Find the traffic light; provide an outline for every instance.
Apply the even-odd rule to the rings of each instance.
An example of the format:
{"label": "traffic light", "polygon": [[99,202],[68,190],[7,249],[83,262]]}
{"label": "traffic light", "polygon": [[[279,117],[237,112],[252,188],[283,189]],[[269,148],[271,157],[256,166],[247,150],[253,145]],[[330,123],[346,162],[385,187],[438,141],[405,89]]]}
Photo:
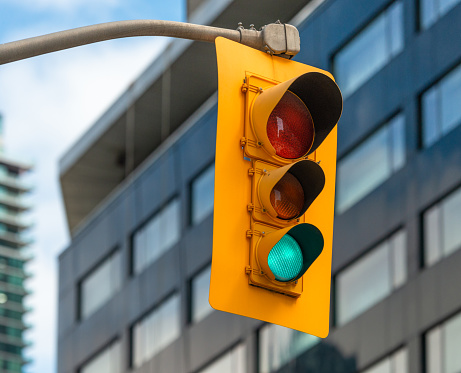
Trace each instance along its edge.
{"label": "traffic light", "polygon": [[210,304],[217,309],[278,324],[325,338],[329,328],[329,312],[336,156],[336,125],[342,110],[342,98],[339,89],[329,73],[316,68],[254,50],[223,38],[216,38],[218,68],[218,120],[215,167],[215,195],[212,268],[210,291]]}

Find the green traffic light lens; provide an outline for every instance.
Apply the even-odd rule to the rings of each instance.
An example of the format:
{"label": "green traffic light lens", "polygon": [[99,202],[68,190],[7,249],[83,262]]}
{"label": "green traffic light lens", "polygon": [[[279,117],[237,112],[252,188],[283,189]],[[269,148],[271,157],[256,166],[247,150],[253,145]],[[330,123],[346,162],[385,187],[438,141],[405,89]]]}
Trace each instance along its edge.
{"label": "green traffic light lens", "polygon": [[303,265],[303,255],[300,246],[294,238],[287,234],[285,234],[271,250],[268,255],[268,266],[274,275],[276,280],[283,282],[291,281],[297,277],[302,269]]}

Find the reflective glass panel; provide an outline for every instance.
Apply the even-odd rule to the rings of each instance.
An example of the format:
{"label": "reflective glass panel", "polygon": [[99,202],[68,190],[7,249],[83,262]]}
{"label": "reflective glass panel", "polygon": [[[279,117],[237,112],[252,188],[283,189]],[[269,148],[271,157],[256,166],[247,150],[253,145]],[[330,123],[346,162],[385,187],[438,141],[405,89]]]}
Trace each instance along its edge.
{"label": "reflective glass panel", "polygon": [[335,77],[344,97],[347,97],[380,69],[396,54],[403,48],[402,5],[400,1],[397,1],[362,31],[339,52],[334,58]]}
{"label": "reflective glass panel", "polygon": [[339,214],[345,211],[386,180],[394,172],[401,168],[405,162],[405,144],[404,119],[403,115],[398,115],[381,128],[374,134],[354,149],[338,163],[338,179],[336,207],[336,212]]}
{"label": "reflective glass panel", "polygon": [[420,17],[421,27],[425,29],[429,27],[433,24],[440,18],[451,10],[461,0],[420,0]]}
{"label": "reflective glass panel", "polygon": [[429,331],[426,335],[426,357],[427,373],[437,373],[442,372],[442,331],[440,327],[436,327]]}
{"label": "reflective glass panel", "polygon": [[403,348],[393,354],[392,359],[393,370],[392,373],[407,373],[409,372],[408,363],[408,353],[406,348]]}
{"label": "reflective glass panel", "polygon": [[389,122],[389,128],[391,140],[392,154],[392,169],[394,172],[398,170],[404,166],[406,160],[405,147],[405,123],[403,115],[399,115]]}
{"label": "reflective glass panel", "polygon": [[133,363],[134,367],[138,367],[151,358],[160,351],[180,336],[180,299],[179,295],[173,295],[138,322],[134,326],[132,330],[132,341],[133,339],[132,349]]}
{"label": "reflective glass panel", "polygon": [[200,174],[192,183],[191,200],[191,221],[193,225],[199,224],[202,221],[210,214],[213,212],[214,202],[214,184],[215,166],[213,164]]}
{"label": "reflective glass panel", "polygon": [[429,266],[441,259],[442,253],[442,247],[440,228],[440,207],[437,205],[425,212],[424,217],[424,261],[426,266]]}
{"label": "reflective glass panel", "polygon": [[459,373],[461,370],[461,356],[460,352],[461,340],[461,315],[457,315],[445,323],[444,327],[443,340],[443,344],[444,350],[443,359],[445,367],[445,373]]}
{"label": "reflective glass panel", "polygon": [[384,243],[366,255],[362,257],[354,264],[342,272],[338,277],[338,325],[344,324],[375,304],[389,294],[391,290],[391,268],[388,243]]}
{"label": "reflective glass panel", "polygon": [[433,87],[423,94],[422,99],[422,104],[423,142],[424,146],[428,147],[437,140],[440,136],[440,131],[439,127],[440,119],[439,111],[440,107],[439,102],[439,90]]}
{"label": "reflective glass panel", "polygon": [[246,373],[246,350],[244,344],[239,344],[210,365],[199,371],[198,373]]}
{"label": "reflective glass panel", "polygon": [[211,266],[209,266],[192,279],[191,286],[191,320],[194,324],[200,321],[213,311],[213,309],[210,305],[208,300],[209,294],[210,280],[211,270]]}
{"label": "reflective glass panel", "polygon": [[459,103],[461,99],[461,66],[459,66],[445,77],[438,83],[423,93],[421,102],[423,146],[427,147],[431,145],[436,141],[461,123],[461,107]]}
{"label": "reflective glass panel", "polygon": [[461,66],[453,71],[445,78],[440,82],[441,102],[441,107],[442,133],[445,134],[456,126],[460,124],[461,120]]}
{"label": "reflective glass panel", "polygon": [[425,337],[426,341],[426,357],[427,373],[459,373],[461,370],[461,358],[459,346],[461,345],[461,314],[458,314],[427,332]]}
{"label": "reflective glass panel", "polygon": [[461,248],[461,231],[459,228],[459,223],[461,220],[461,189],[458,189],[437,204],[426,211],[423,216],[424,230],[424,265],[429,266],[435,263],[444,257],[447,256]]}
{"label": "reflective glass panel", "polygon": [[384,242],[374,248],[369,252],[361,257],[355,262],[340,272],[336,278],[337,292],[336,290],[337,324],[342,325],[351,320],[378,302],[391,293],[391,291],[404,283],[407,277],[406,260],[407,253],[406,244],[406,231],[400,230]]}
{"label": "reflective glass panel", "polygon": [[401,231],[396,234],[390,239],[391,251],[393,267],[393,287],[396,288],[402,285],[406,282],[407,276],[407,268],[406,231]]}
{"label": "reflective glass panel", "polygon": [[320,342],[320,338],[288,328],[272,324],[268,324],[259,330],[259,373],[271,373],[276,371],[295,358],[311,348]]}
{"label": "reflective glass panel", "polygon": [[133,258],[134,272],[139,273],[152,263],[157,260],[160,256],[171,248],[177,243],[180,237],[180,204],[179,199],[175,199],[170,202],[156,214],[136,232],[133,237]]}
{"label": "reflective glass panel", "polygon": [[437,20],[437,5],[438,1],[436,0],[420,0],[420,20],[421,26],[422,28],[426,28],[428,27]]}
{"label": "reflective glass panel", "polygon": [[121,281],[120,254],[118,251],[108,258],[85,278],[81,283],[80,306],[80,316],[84,319],[88,317],[110,299],[120,287]]}
{"label": "reflective glass panel", "polygon": [[381,360],[369,368],[360,373],[408,373],[407,350],[406,348],[402,348],[389,356]]}
{"label": "reflective glass panel", "polygon": [[80,373],[117,373],[121,372],[120,354],[121,350],[120,346],[120,342],[115,342],[108,347],[91,360],[81,368]]}
{"label": "reflective glass panel", "polygon": [[387,23],[387,30],[389,37],[390,49],[390,53],[392,57],[396,55],[403,49],[404,45],[403,37],[404,33],[403,28],[403,5],[399,2],[395,2],[389,9],[387,13],[386,19]]}
{"label": "reflective glass panel", "polygon": [[443,214],[442,218],[443,228],[443,249],[445,255],[448,255],[453,252],[461,248],[461,231],[460,227],[461,219],[461,188],[459,190],[447,197],[443,205]]}

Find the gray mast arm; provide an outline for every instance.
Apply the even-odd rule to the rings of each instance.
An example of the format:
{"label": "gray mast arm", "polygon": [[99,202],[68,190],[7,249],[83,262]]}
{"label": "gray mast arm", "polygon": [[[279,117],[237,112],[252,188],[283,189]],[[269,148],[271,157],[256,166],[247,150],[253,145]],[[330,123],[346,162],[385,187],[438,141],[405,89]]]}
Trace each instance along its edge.
{"label": "gray mast arm", "polygon": [[245,29],[240,26],[235,30],[171,21],[149,20],[135,20],[131,21],[121,21],[105,23],[73,29],[21,40],[0,45],[0,65],[44,54],[102,41],[127,37],[144,36],[163,36],[210,42],[214,42],[216,37],[221,36],[259,50],[278,55],[285,55],[291,57],[299,52],[300,46],[298,30],[292,25],[277,23],[266,25],[259,31],[253,28]]}

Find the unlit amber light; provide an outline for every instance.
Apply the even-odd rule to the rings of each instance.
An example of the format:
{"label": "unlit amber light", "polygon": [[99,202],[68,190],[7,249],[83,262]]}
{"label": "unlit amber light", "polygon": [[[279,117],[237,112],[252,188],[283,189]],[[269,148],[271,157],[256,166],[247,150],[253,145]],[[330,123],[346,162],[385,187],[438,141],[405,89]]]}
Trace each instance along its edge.
{"label": "unlit amber light", "polygon": [[273,188],[270,195],[270,201],[279,218],[287,220],[293,219],[299,216],[304,206],[304,192],[300,183],[296,177],[290,173],[286,173],[277,183]]}

